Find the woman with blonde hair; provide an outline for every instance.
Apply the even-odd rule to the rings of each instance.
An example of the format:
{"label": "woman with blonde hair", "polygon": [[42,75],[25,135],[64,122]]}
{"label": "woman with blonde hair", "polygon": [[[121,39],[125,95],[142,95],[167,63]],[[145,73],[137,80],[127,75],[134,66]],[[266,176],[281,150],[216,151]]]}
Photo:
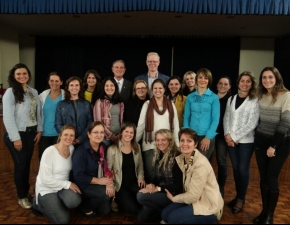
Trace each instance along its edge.
{"label": "woman with blonde hair", "polygon": [[188,71],[184,74],[183,78],[182,87],[183,94],[184,96],[188,96],[190,93],[194,92],[196,88],[195,84],[196,82],[195,83],[196,74],[192,71]]}
{"label": "woman with blonde hair", "polygon": [[155,140],[156,146],[154,151],[154,155],[152,163],[153,167],[155,170],[155,176],[151,183],[147,184],[145,188],[141,189],[137,195],[137,199],[142,206],[143,206],[141,210],[138,215],[138,220],[141,222],[149,222],[150,219],[154,219],[158,216],[160,216],[161,212],[170,202],[166,195],[165,189],[170,190],[171,193],[176,194],[182,193],[183,190],[182,185],[182,172],[179,168],[174,158],[179,155],[180,152],[176,144],[172,133],[167,129],[161,129],[155,132]]}

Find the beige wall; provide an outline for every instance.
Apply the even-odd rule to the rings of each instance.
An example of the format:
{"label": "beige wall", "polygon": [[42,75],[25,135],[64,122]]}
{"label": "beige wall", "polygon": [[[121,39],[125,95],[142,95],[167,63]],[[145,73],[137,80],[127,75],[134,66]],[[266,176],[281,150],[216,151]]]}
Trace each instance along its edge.
{"label": "beige wall", "polygon": [[258,80],[261,70],[267,66],[274,66],[274,57],[275,39],[271,38],[242,38],[241,41],[240,58],[239,73],[240,73],[246,70],[249,71],[253,72],[256,78]]}

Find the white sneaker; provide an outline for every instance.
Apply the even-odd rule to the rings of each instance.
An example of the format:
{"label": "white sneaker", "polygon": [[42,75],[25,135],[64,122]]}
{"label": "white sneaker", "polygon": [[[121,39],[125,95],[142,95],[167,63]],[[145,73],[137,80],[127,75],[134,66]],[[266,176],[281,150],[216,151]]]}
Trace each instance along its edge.
{"label": "white sneaker", "polygon": [[29,209],[32,208],[32,204],[29,202],[28,198],[22,198],[24,199],[20,199],[19,198],[18,203],[21,207],[25,209]]}

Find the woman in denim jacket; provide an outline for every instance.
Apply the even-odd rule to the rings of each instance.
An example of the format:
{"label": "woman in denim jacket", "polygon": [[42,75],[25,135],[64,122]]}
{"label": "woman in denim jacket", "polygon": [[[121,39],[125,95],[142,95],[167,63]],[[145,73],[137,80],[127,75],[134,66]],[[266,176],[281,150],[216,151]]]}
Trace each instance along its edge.
{"label": "woman in denim jacket", "polygon": [[4,134],[4,141],[12,157],[14,164],[14,180],[16,187],[19,205],[23,208],[29,209],[33,206],[29,200],[29,190],[30,186],[29,182],[30,164],[35,144],[37,144],[40,140],[42,132],[42,125],[43,121],[42,116],[42,109],[40,99],[39,99],[37,90],[32,88],[27,85],[31,77],[30,71],[25,64],[19,63],[14,66],[9,72],[8,81],[10,88],[7,89],[3,97],[3,119],[6,130]]}

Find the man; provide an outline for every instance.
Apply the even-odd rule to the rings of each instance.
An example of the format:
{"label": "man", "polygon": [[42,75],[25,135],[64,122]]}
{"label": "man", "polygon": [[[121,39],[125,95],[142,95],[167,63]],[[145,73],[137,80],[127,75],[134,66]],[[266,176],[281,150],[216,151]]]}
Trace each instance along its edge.
{"label": "man", "polygon": [[125,63],[123,60],[117,60],[113,62],[112,67],[112,71],[114,75],[114,79],[115,79],[118,85],[119,90],[118,90],[121,97],[124,103],[126,103],[130,100],[132,96],[132,92],[133,88],[132,82],[123,78],[124,74],[126,70]]}
{"label": "man", "polygon": [[152,96],[151,86],[154,80],[158,78],[163,80],[165,83],[166,84],[170,77],[159,72],[158,71],[158,67],[160,63],[160,58],[157,52],[150,52],[147,54],[147,58],[146,63],[148,68],[148,72],[144,74],[137,76],[134,80],[134,81],[139,80],[144,80],[148,85],[150,96]]}

